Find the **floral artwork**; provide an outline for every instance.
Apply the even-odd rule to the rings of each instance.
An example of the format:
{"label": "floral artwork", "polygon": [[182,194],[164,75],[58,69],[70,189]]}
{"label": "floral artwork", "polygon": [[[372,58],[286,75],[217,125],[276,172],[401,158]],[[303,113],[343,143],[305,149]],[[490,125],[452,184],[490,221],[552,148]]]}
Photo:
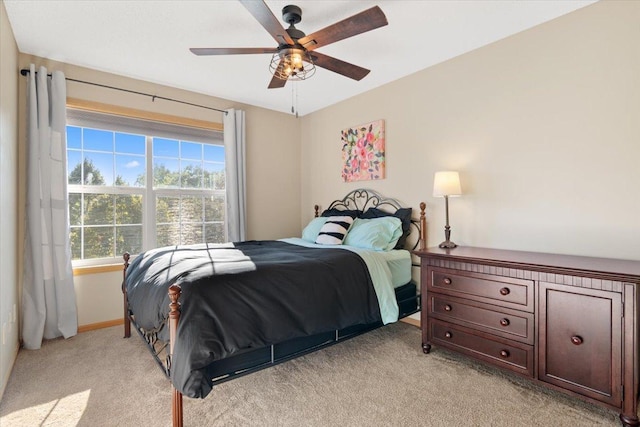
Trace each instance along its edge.
{"label": "floral artwork", "polygon": [[378,120],[373,122],[350,128],[345,129],[341,131],[342,157],[344,163],[342,171],[342,177],[344,182],[381,179],[385,178],[385,147],[384,120]]}

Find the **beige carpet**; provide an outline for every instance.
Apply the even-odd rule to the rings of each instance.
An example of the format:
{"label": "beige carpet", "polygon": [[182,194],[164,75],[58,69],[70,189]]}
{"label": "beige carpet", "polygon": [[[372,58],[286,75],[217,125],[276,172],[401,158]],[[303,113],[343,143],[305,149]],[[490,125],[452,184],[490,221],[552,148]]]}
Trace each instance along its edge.
{"label": "beige carpet", "polygon": [[[533,385],[517,377],[471,362],[465,358],[435,347],[430,355],[422,354],[419,328],[400,323],[385,327],[340,344],[283,364],[217,386],[205,400],[184,399],[185,426],[536,426],[619,426],[617,414]],[[123,339],[121,326],[81,334],[71,339],[49,341],[38,351],[20,351],[0,408],[0,426],[170,426],[170,386],[137,335],[127,340]]]}

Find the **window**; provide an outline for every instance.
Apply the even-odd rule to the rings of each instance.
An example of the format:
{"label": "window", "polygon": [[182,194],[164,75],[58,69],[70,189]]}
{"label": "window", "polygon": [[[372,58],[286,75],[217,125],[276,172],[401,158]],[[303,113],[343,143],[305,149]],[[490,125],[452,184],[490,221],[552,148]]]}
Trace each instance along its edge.
{"label": "window", "polygon": [[125,252],[136,254],[153,247],[208,242],[226,242],[225,211],[225,157],[222,132],[198,129],[77,110],[68,109],[67,142],[68,192],[72,259],[75,265],[95,264],[113,261]]}

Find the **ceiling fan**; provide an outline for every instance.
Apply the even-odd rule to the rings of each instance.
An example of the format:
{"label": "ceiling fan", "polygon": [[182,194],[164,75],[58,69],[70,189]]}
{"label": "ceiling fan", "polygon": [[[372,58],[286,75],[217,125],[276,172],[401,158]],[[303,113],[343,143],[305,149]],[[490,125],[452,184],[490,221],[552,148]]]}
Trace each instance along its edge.
{"label": "ceiling fan", "polygon": [[303,80],[311,76],[315,71],[315,65],[356,80],[360,80],[368,74],[370,70],[315,51],[317,48],[384,26],[388,24],[386,17],[380,8],[376,6],[331,25],[312,34],[308,35],[294,27],[301,21],[302,9],[294,5],[285,6],[282,11],[283,20],[290,26],[285,30],[263,0],[239,0],[277,42],[278,46],[274,48],[190,48],[191,52],[199,56],[214,55],[247,54],[273,54],[270,68],[274,74],[268,88],[280,88],[285,86],[287,80]]}

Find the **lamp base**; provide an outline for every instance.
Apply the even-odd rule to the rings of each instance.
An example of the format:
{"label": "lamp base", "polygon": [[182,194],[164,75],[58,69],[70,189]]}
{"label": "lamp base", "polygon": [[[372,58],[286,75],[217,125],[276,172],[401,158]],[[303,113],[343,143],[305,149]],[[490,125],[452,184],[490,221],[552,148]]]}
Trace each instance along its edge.
{"label": "lamp base", "polygon": [[439,248],[448,249],[452,249],[457,247],[457,246],[454,242],[447,240],[439,244]]}

